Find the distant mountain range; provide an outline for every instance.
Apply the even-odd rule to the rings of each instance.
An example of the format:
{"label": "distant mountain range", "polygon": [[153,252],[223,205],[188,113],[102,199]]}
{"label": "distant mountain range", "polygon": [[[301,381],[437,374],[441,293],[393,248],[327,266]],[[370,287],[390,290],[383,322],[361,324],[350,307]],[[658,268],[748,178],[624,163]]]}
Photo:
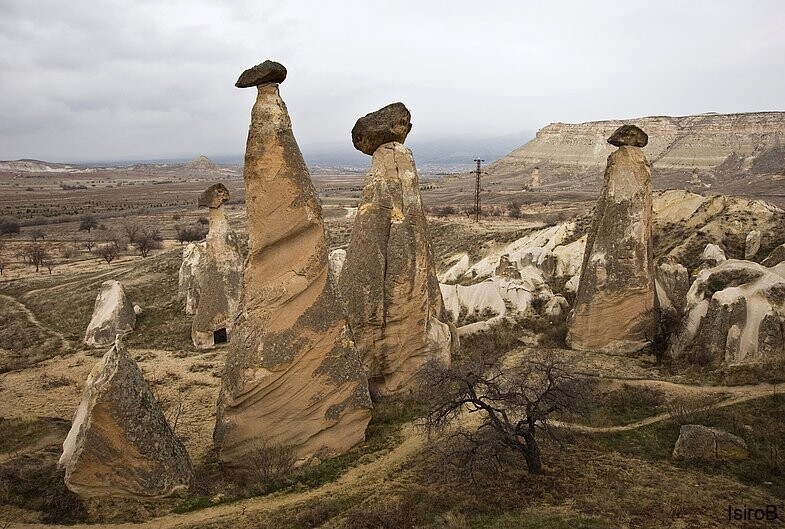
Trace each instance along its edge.
{"label": "distant mountain range", "polygon": [[[444,172],[453,173],[468,170],[473,166],[473,160],[479,157],[490,163],[502,157],[534,136],[533,132],[523,132],[498,137],[473,139],[461,138],[448,138],[407,141],[406,145],[414,152],[417,165],[420,170],[426,172]],[[215,167],[211,164],[228,165],[243,165],[243,154],[237,154],[213,155],[209,157],[201,156],[194,159],[187,158],[109,161],[65,164],[33,160],[0,161],[0,171],[9,172],[77,172],[98,167],[122,167],[142,165],[163,165],[170,166],[183,164],[188,169],[208,170]],[[342,169],[356,171],[365,171],[370,165],[371,157],[355,150],[350,141],[304,145],[302,149],[305,160],[310,167],[320,170],[331,169]]]}

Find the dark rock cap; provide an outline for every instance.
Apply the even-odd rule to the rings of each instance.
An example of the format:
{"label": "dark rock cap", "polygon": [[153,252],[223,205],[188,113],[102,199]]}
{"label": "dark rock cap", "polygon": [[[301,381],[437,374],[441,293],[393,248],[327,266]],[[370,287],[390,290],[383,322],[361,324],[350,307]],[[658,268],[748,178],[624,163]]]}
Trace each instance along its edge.
{"label": "dark rock cap", "polygon": [[610,144],[618,147],[625,146],[630,146],[643,147],[647,145],[648,141],[648,135],[641,129],[634,125],[623,125],[616,130],[607,141]]}
{"label": "dark rock cap", "polygon": [[355,148],[368,155],[373,155],[377,148],[383,144],[393,141],[403,143],[412,127],[410,113],[403,103],[396,102],[358,119],[352,130],[352,140]]}
{"label": "dark rock cap", "polygon": [[203,192],[200,195],[198,199],[198,206],[201,207],[216,208],[221,206],[225,202],[229,200],[230,196],[228,189],[221,183],[218,183],[211,186]]}
{"label": "dark rock cap", "polygon": [[281,64],[274,61],[267,60],[262,63],[246,70],[241,74],[236,83],[235,86],[239,88],[244,88],[256,86],[267,83],[281,83],[285,80],[287,73],[286,68]]}

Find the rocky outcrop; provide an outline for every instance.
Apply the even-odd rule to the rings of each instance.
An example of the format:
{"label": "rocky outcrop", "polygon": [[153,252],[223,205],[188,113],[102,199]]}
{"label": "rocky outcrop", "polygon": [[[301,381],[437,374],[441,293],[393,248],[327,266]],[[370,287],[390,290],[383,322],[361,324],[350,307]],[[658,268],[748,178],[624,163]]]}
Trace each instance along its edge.
{"label": "rocky outcrop", "polygon": [[701,263],[710,268],[715,266],[718,264],[727,260],[725,253],[720,247],[712,243],[706,245],[701,256]]}
{"label": "rocky outcrop", "polygon": [[364,440],[366,427],[372,415],[366,376],[347,327],[335,283],[329,280],[327,249],[321,208],[306,166],[291,129],[291,121],[276,83],[259,84],[249,128],[244,167],[249,241],[249,253],[244,271],[242,299],[227,357],[218,403],[214,439],[218,457],[229,471],[248,473],[250,461],[262,445],[290,447],[299,462],[315,456],[322,458],[342,453]]}
{"label": "rocky outcrop", "polygon": [[353,143],[356,149],[368,155],[373,155],[381,145],[392,142],[403,144],[412,127],[410,111],[401,103],[394,103],[358,119],[351,133]]}
{"label": "rocky outcrop", "polygon": [[[741,192],[740,177],[752,178],[774,187],[783,176],[785,151],[782,141],[785,130],[785,111],[742,114],[708,114],[678,117],[647,117],[621,121],[617,120],[589,122],[576,124],[553,123],[538,131],[534,139],[487,167],[489,181],[504,183],[508,180],[512,183],[528,178],[534,167],[538,167],[542,175],[542,185],[565,187],[573,189],[597,189],[602,183],[604,161],[611,152],[611,146],[603,146],[604,139],[621,126],[634,123],[648,132],[651,137],[643,152],[652,163],[656,188],[683,188],[697,168],[703,180],[714,189],[736,185]],[[745,192],[749,194],[749,187],[745,185]]]}
{"label": "rocky outcrop", "polygon": [[192,474],[191,463],[184,447],[172,431],[136,363],[119,340],[91,371],[86,383],[82,399],[74,417],[71,429],[63,444],[63,452],[58,465],[65,470],[65,483],[70,490],[84,497],[105,496],[132,496],[153,497],[166,496],[188,487]]}
{"label": "rocky outcrop", "polygon": [[217,171],[218,167],[207,157],[203,155],[201,155],[195,159],[185,163],[185,168],[196,172],[205,173]]}
{"label": "rocky outcrop", "polygon": [[764,266],[768,267],[772,267],[777,265],[785,260],[785,244],[775,247],[771,252],[761,263]]}
{"label": "rocky outcrop", "polygon": [[118,336],[122,336],[132,331],[136,323],[136,316],[132,304],[120,282],[115,280],[108,280],[103,282],[95,303],[92,317],[85,334],[84,343],[92,347],[102,347],[113,344]]}
{"label": "rocky outcrop", "polygon": [[[638,144],[637,136],[627,133],[611,136],[622,146],[609,156],[602,195],[596,207],[588,236],[575,303],[569,321],[568,343],[573,349],[623,353],[633,352],[645,346],[654,324],[653,310],[656,304],[651,232],[652,226],[652,198],[649,163]],[[623,144],[627,137],[633,138],[635,145]]]}
{"label": "rocky outcrop", "polygon": [[[419,190],[419,180],[411,151],[400,143],[394,141],[380,145],[373,154],[372,166],[365,179],[365,185],[339,284],[357,346],[365,368],[373,395],[387,395],[413,390],[418,382],[416,376],[425,364],[432,361],[449,365],[451,352],[457,347],[457,332],[447,318],[436,275],[430,238]],[[370,121],[377,130],[407,129],[386,108],[360,119],[352,134],[361,128],[365,141],[374,135],[365,131]],[[390,122],[384,126],[385,115]]]}
{"label": "rocky outcrop", "polygon": [[700,425],[689,424],[681,426],[679,435],[673,451],[672,458],[679,460],[693,460],[710,462],[725,461],[735,461],[747,459],[749,454],[745,441],[737,436],[721,430]]}
{"label": "rocky outcrop", "polygon": [[749,261],[727,260],[710,269],[701,271],[687,293],[686,314],[679,333],[672,339],[669,353],[672,358],[686,362],[735,364],[760,362],[782,357],[785,337],[785,265],[779,265],[771,269]]}
{"label": "rocky outcrop", "polygon": [[335,249],[329,253],[329,267],[336,282],[339,280],[346,258],[347,252],[343,249]]}
{"label": "rocky outcrop", "polygon": [[745,241],[744,260],[750,260],[757,255],[761,245],[761,239],[762,233],[758,230],[752,230],[746,235]]}
{"label": "rocky outcrop", "polygon": [[657,259],[655,265],[655,280],[658,303],[662,308],[672,308],[679,312],[683,310],[686,304],[686,296],[690,286],[688,270],[671,256],[664,256]]}
{"label": "rocky outcrop", "polygon": [[204,241],[189,244],[185,250],[179,276],[179,292],[185,303],[186,313],[194,314],[191,332],[192,341],[197,348],[206,349],[230,340],[234,318],[237,311],[242,285],[243,259],[237,238],[229,223],[222,205],[229,200],[229,192],[223,184],[215,184],[202,193],[198,200],[198,205],[209,209],[209,231]]}

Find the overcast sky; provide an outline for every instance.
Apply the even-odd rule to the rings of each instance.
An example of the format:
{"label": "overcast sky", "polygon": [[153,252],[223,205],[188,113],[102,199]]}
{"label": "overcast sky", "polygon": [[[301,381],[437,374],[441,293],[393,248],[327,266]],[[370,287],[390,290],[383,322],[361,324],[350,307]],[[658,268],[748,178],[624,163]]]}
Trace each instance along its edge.
{"label": "overcast sky", "polygon": [[283,63],[290,73],[280,89],[292,117],[295,135],[301,145],[350,140],[350,130],[358,117],[396,100],[404,102],[412,111],[414,127],[411,138],[486,137],[537,129],[553,121],[573,122],[654,115],[785,110],[785,4],[782,0],[692,1],[404,1],[285,1],[0,0],[0,159],[35,158],[53,161],[106,160],[242,153],[255,89],[236,89],[233,82],[244,69],[269,58]]}

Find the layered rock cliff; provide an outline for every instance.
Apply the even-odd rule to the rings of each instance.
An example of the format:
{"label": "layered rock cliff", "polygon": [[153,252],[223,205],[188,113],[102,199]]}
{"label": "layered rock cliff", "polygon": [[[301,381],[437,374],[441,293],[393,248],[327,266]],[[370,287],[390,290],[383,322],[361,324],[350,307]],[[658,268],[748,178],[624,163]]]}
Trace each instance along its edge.
{"label": "layered rock cliff", "polygon": [[604,141],[620,125],[633,123],[648,132],[650,140],[644,151],[652,166],[653,185],[659,188],[692,186],[699,188],[725,189],[745,178],[764,178],[770,182],[785,179],[785,111],[735,114],[707,114],[679,117],[664,116],[590,122],[575,124],[553,123],[538,131],[534,139],[487,167],[487,182],[512,179],[522,186],[527,183],[537,166],[543,189],[599,189],[606,160],[613,148]]}

